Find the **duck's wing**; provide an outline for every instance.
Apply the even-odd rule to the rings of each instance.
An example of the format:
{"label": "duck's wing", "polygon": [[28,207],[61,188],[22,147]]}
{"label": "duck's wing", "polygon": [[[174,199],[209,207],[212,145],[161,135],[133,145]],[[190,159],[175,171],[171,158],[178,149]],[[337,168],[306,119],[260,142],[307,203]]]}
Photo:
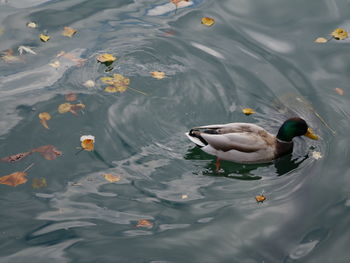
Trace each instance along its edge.
{"label": "duck's wing", "polygon": [[[202,126],[194,128],[190,131],[188,135],[193,142],[193,139],[197,141],[196,145],[202,146],[209,145],[217,150],[225,151],[236,150],[242,152],[250,153],[265,149],[270,146],[273,146],[275,140],[273,136],[267,132],[262,128],[254,124],[242,123],[231,123],[232,124]],[[202,144],[200,145],[198,144],[198,140]]]}

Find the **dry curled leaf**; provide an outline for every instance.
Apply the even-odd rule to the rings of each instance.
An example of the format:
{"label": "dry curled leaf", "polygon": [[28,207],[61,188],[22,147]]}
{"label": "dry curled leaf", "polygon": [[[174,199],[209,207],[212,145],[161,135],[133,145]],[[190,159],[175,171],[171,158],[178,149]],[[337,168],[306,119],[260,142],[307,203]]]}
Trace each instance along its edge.
{"label": "dry curled leaf", "polygon": [[212,26],[215,22],[216,21],[212,18],[208,17],[204,17],[201,19],[201,23],[204,25],[208,26],[208,27]]}
{"label": "dry curled leaf", "polygon": [[245,108],[241,110],[243,111],[242,112],[246,115],[250,115],[256,112],[252,109],[250,108]]}
{"label": "dry curled leaf", "polygon": [[74,93],[69,93],[65,95],[65,97],[66,101],[75,101],[77,99],[77,95]]}
{"label": "dry curled leaf", "polygon": [[107,181],[112,182],[116,182],[120,181],[120,176],[116,176],[112,174],[103,174],[100,176],[103,176]]}
{"label": "dry curled leaf", "polygon": [[114,62],[117,58],[112,55],[113,54],[103,53],[105,54],[101,54],[97,56],[97,61],[101,63],[110,63]]}
{"label": "dry curled leaf", "polygon": [[6,157],[0,159],[0,161],[5,162],[9,162],[11,163],[19,161],[28,156],[33,153],[31,151],[29,152],[20,153]]}
{"label": "dry curled leaf", "polygon": [[16,172],[14,173],[0,177],[0,184],[3,184],[11,186],[16,186],[20,184],[23,184],[27,182],[27,177],[26,179],[27,173],[25,172]]}
{"label": "dry curled leaf", "polygon": [[323,37],[319,37],[315,39],[314,42],[319,43],[327,43],[328,41],[329,40]]}
{"label": "dry curled leaf", "polygon": [[49,41],[50,37],[50,36],[44,34],[40,34],[39,37],[42,42],[46,42]]}
{"label": "dry curled leaf", "polygon": [[336,88],[334,89],[336,93],[342,96],[343,94],[344,96],[344,90],[340,88]]}
{"label": "dry curled leaf", "polygon": [[41,146],[32,150],[32,152],[37,152],[41,154],[46,160],[55,160],[57,157],[62,155],[62,152],[56,149],[55,146],[51,145],[44,145],[46,146]]}
{"label": "dry curled leaf", "polygon": [[64,29],[62,33],[63,36],[71,37],[78,31],[70,27],[64,27]]}
{"label": "dry curled leaf", "polygon": [[83,136],[82,135],[80,139],[81,143],[81,146],[84,150],[89,151],[93,151],[94,149],[95,137],[92,135],[84,135]]}
{"label": "dry curled leaf", "polygon": [[47,122],[47,121],[51,119],[51,115],[50,114],[46,112],[41,112],[43,113],[39,113],[38,118],[39,116],[40,122],[46,129],[49,129]]}
{"label": "dry curled leaf", "polygon": [[153,71],[155,72],[151,72],[152,77],[158,79],[163,79],[165,77],[165,73],[160,71]]}
{"label": "dry curled leaf", "polygon": [[334,30],[331,34],[334,39],[339,40],[343,40],[347,38],[348,38],[348,34],[346,30],[342,28],[338,28]]}
{"label": "dry curled leaf", "polygon": [[32,28],[36,28],[39,26],[34,22],[28,22],[27,25],[27,27]]}
{"label": "dry curled leaf", "polygon": [[77,104],[72,104],[69,111],[73,114],[77,116],[78,115],[78,111],[82,110],[86,107],[85,104],[79,103]]}
{"label": "dry curled leaf", "polygon": [[45,178],[34,178],[32,183],[32,187],[33,189],[37,189],[42,188],[47,186],[47,182]]}
{"label": "dry curled leaf", "polygon": [[257,195],[255,198],[258,203],[261,203],[265,201],[266,199],[267,198],[263,195]]}
{"label": "dry curled leaf", "polygon": [[139,220],[138,221],[138,222],[136,226],[139,227],[151,228],[153,227],[153,223],[146,219],[141,219]]}

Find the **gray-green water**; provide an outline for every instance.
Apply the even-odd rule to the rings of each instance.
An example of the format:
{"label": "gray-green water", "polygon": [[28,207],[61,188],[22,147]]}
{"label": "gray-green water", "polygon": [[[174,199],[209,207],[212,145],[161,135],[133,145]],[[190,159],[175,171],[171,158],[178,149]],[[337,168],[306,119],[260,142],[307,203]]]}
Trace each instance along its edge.
{"label": "gray-green water", "polygon": [[[0,262],[296,262],[349,262],[350,185],[349,158],[349,81],[349,40],[317,44],[313,42],[316,37],[325,36],[340,25],[350,31],[349,2],[344,0],[296,1],[279,1],[225,0],[215,1],[193,0],[189,5],[174,12],[174,6],[166,1],[117,0],[0,0],[0,51],[12,49],[15,56],[20,45],[31,46],[38,55],[24,54],[20,62],[8,63],[0,59],[0,158],[50,144],[55,145],[64,154],[52,162],[34,154],[16,163],[0,163],[0,176],[22,170],[34,163],[27,176],[28,182],[15,187],[0,184]],[[215,174],[215,159],[194,147],[183,134],[190,128],[197,125],[243,121],[257,123],[274,134],[285,118],[297,114],[304,117],[321,137],[318,142],[297,138],[293,155],[265,165],[240,165],[223,161],[223,173]],[[123,93],[106,93],[99,78],[117,73],[131,79],[130,89]],[[71,92],[78,93],[78,100],[87,106],[78,116],[57,113],[57,106],[65,102],[64,95]],[[96,135],[95,153],[84,151],[77,154],[80,136],[85,134]],[[105,52],[115,54],[118,58],[110,72],[105,72],[106,67],[96,62],[96,55]],[[65,57],[55,58],[61,50],[87,60],[81,67]],[[52,115],[48,131],[38,121],[39,112],[48,112]],[[65,25],[79,30],[73,38],[67,38],[60,34]],[[216,24],[209,28],[200,24],[202,16],[214,17]],[[107,173],[119,175],[121,180],[112,184],[99,175]],[[34,178],[45,178],[48,186],[37,189],[32,187]],[[161,80],[151,78],[150,71],[163,71],[168,76]],[[151,228],[137,227],[139,219],[146,219],[153,223]],[[257,204],[254,197],[262,192],[268,197],[264,204]],[[52,38],[46,43],[39,42],[38,35],[46,31]],[[242,115],[241,108],[252,107],[258,112],[250,116]],[[32,29],[25,27],[28,21],[36,21],[40,28]],[[97,85],[88,89],[82,83],[93,79]],[[56,69],[47,64],[60,60],[60,66]],[[313,151],[321,153],[322,159],[312,158]],[[344,96],[335,93],[335,88],[344,89]]]}

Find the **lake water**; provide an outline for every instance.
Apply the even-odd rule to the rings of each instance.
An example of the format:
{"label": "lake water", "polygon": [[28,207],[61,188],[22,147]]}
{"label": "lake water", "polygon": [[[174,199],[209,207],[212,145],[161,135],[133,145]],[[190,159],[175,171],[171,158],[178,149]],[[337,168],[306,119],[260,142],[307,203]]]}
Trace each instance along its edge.
{"label": "lake water", "polygon": [[[34,164],[27,172],[27,182],[16,187],[0,184],[0,262],[210,262],[231,262],[248,263],[261,262],[349,262],[350,220],[349,122],[350,110],[349,40],[332,40],[324,44],[313,43],[317,37],[328,37],[333,30],[340,27],[350,30],[349,1],[341,0],[300,1],[196,0],[181,3],[179,8],[167,1],[117,0],[0,0],[0,131],[0,158],[29,151],[42,145],[53,145],[64,154],[53,160],[47,160],[35,153],[14,163],[0,162],[0,177],[23,170]],[[283,121],[294,114],[303,117],[321,138],[317,141],[300,138],[296,139],[294,153],[269,164],[245,165],[222,161],[222,170],[215,173],[215,158],[202,152],[187,139],[184,133],[193,126],[233,122],[250,122],[258,124],[275,134]],[[120,73],[131,80],[125,92],[107,93],[101,78]],[[95,150],[91,152],[79,149],[81,135],[95,135]],[[75,114],[57,112],[62,103],[83,103],[86,107]],[[97,62],[96,57],[104,53],[113,54],[118,59],[109,67]],[[37,114],[48,111],[52,118],[47,122],[49,129],[42,126]],[[65,25],[76,29],[77,33],[71,38],[60,35]],[[201,24],[201,17],[213,17],[216,23],[209,28]],[[30,47],[36,54],[25,53],[19,56],[17,49],[21,45]],[[149,73],[154,71],[163,71],[167,77],[155,80]],[[256,113],[249,116],[242,114],[242,108],[254,108]],[[267,198],[264,203],[256,203],[255,196],[263,193]],[[116,183],[107,181],[102,174],[111,174],[117,177]],[[67,102],[64,96],[75,92],[77,101]],[[52,38],[45,43],[38,40],[42,32]],[[30,21],[37,22],[38,28],[30,28],[25,25]],[[92,88],[83,84],[90,79],[96,83]]]}

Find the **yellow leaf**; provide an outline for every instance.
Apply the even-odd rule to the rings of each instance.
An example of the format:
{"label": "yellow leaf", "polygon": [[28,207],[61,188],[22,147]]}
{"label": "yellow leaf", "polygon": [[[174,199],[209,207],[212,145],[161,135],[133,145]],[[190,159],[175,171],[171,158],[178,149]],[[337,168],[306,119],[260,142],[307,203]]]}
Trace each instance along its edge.
{"label": "yellow leaf", "polygon": [[47,122],[47,121],[51,119],[51,115],[50,114],[46,112],[43,112],[38,115],[38,116],[40,120],[40,123],[47,129],[49,129]]}
{"label": "yellow leaf", "polygon": [[256,112],[252,109],[250,108],[245,108],[241,110],[243,111],[242,112],[246,115],[250,115]]}
{"label": "yellow leaf", "polygon": [[336,88],[334,89],[336,93],[342,96],[343,94],[344,96],[344,90],[340,88]]}
{"label": "yellow leaf", "polygon": [[32,28],[36,28],[39,26],[34,22],[28,22],[27,25],[27,27]]}
{"label": "yellow leaf", "polygon": [[163,79],[165,77],[165,73],[160,71],[153,71],[155,72],[151,72],[152,77],[158,79]]}
{"label": "yellow leaf", "polygon": [[59,104],[58,111],[58,112],[62,114],[65,113],[69,112],[71,110],[71,106],[73,106],[69,103],[64,103],[60,105]]}
{"label": "yellow leaf", "polygon": [[46,42],[50,39],[50,36],[44,34],[40,34],[39,37],[41,41]]}
{"label": "yellow leaf", "polygon": [[82,148],[87,151],[93,151],[94,149],[94,147],[95,137],[91,135],[82,135],[80,139]]}
{"label": "yellow leaf", "polygon": [[126,86],[107,86],[104,91],[109,93],[124,92],[128,89],[127,88]]}
{"label": "yellow leaf", "polygon": [[64,27],[64,29],[62,33],[63,36],[71,37],[78,31],[70,27]]}
{"label": "yellow leaf", "polygon": [[110,174],[102,174],[104,175],[100,175],[103,176],[107,181],[112,182],[116,182],[120,181],[120,177],[118,176],[117,176]]}
{"label": "yellow leaf", "polygon": [[115,84],[114,83],[114,78],[110,77],[101,77],[100,79],[103,83],[111,85]]}
{"label": "yellow leaf", "polygon": [[327,39],[322,37],[317,37],[319,38],[316,38],[314,42],[319,43],[326,43],[329,41]]}
{"label": "yellow leaf", "polygon": [[142,227],[151,228],[153,227],[153,223],[146,219],[140,219],[137,224],[136,226],[138,227]]}
{"label": "yellow leaf", "polygon": [[53,62],[49,64],[51,67],[56,68],[60,67],[60,62],[56,60],[56,61]]}
{"label": "yellow leaf", "polygon": [[201,23],[204,25],[208,26],[208,27],[212,26],[215,22],[216,21],[212,18],[208,17],[204,17],[201,19]]}
{"label": "yellow leaf", "polygon": [[338,28],[334,30],[331,34],[332,35],[334,39],[339,40],[343,40],[347,38],[348,38],[348,34],[346,30],[342,28]]}
{"label": "yellow leaf", "polygon": [[257,195],[255,198],[258,203],[261,203],[265,201],[266,199],[267,198],[263,195]]}
{"label": "yellow leaf", "polygon": [[16,186],[20,184],[23,184],[27,182],[27,179],[24,177],[28,175],[27,174],[26,172],[16,172],[14,173],[0,177],[0,184],[3,184],[11,186]]}
{"label": "yellow leaf", "polygon": [[32,184],[32,188],[37,189],[44,187],[48,186],[47,185],[46,179],[44,178],[34,178]]}
{"label": "yellow leaf", "polygon": [[116,56],[115,58],[112,54],[104,53],[106,54],[101,54],[97,56],[97,61],[103,63],[110,63],[115,61],[116,60]]}

